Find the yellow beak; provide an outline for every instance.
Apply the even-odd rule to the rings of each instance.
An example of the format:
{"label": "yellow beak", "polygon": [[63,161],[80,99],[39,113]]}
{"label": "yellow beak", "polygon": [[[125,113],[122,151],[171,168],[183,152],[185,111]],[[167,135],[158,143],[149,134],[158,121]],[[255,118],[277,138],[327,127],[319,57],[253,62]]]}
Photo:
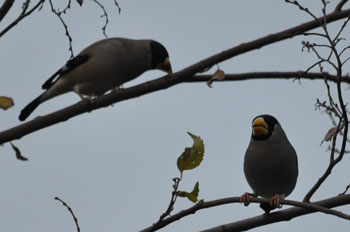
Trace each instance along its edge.
{"label": "yellow beak", "polygon": [[169,58],[166,58],[163,64],[162,64],[157,68],[168,73],[169,76],[173,76],[171,75],[173,74],[171,64]]}
{"label": "yellow beak", "polygon": [[264,135],[268,134],[268,126],[264,119],[262,117],[258,117],[260,118],[256,118],[253,122],[252,125],[253,131],[253,135],[256,136]]}

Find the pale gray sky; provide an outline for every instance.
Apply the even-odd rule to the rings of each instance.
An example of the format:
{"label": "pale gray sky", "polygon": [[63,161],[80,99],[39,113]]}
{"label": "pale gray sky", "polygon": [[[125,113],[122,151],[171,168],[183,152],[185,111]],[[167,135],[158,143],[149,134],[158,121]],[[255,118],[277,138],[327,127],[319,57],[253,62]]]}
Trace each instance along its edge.
{"label": "pale gray sky", "polygon": [[[250,190],[243,173],[243,157],[250,138],[252,118],[265,112],[277,117],[299,155],[299,176],[296,188],[288,199],[301,200],[327,166],[328,161],[327,144],[318,146],[331,123],[326,115],[314,110],[316,99],[326,99],[326,89],[322,81],[312,81],[302,80],[300,84],[291,80],[256,80],[252,81],[215,83],[210,90],[205,83],[183,84],[76,117],[70,120],[31,134],[14,142],[30,160],[26,162],[17,161],[8,143],[1,148],[0,167],[0,231],[12,232],[29,231],[45,231],[56,232],[76,230],[70,214],[54,197],[59,196],[70,204],[78,218],[82,231],[139,231],[155,222],[168,205],[172,189],[172,178],[179,175],[176,165],[177,158],[192,141],[186,132],[190,131],[203,139],[205,144],[205,157],[200,167],[185,173],[180,188],[189,191],[198,179],[200,186],[200,199],[210,200],[239,195]],[[151,38],[164,44],[169,52],[174,71],[180,70],[198,61],[223,50],[310,20],[309,16],[283,1],[266,0],[262,1],[206,1],[202,0],[182,1],[153,0],[149,1],[118,0],[123,12],[119,16],[112,1],[103,1],[111,17],[107,32],[110,37]],[[48,2],[43,9],[29,17],[0,39],[0,75],[1,81],[0,94],[14,97],[15,106],[7,111],[0,112],[2,121],[0,130],[4,130],[19,124],[18,115],[23,107],[42,92],[41,85],[52,74],[65,63],[69,56],[67,40],[60,22],[50,11]],[[316,59],[311,53],[301,53],[301,41],[307,38],[298,37],[251,52],[220,64],[220,68],[229,73],[260,71],[293,71],[307,69]],[[173,224],[160,231],[196,231],[258,215],[263,212],[256,203],[246,207],[238,203],[200,211]],[[94,2],[85,0],[82,9],[73,1],[72,8],[65,17],[72,36],[75,55],[91,43],[104,38],[101,31],[104,21],[100,18],[101,12]],[[253,231],[347,231],[350,223],[335,217],[319,213],[259,228]],[[346,157],[313,199],[317,200],[337,195],[349,184],[349,157]],[[29,119],[55,111],[79,101],[79,97],[72,93],[58,97],[39,106]],[[159,77],[164,74],[158,71],[151,71],[124,86],[130,86]],[[2,28],[16,17],[20,9],[20,1],[1,24]],[[193,204],[185,199],[178,199],[174,213]],[[309,6],[318,16],[321,11],[321,1],[313,1]],[[349,38],[350,32],[347,26],[343,36]],[[348,87],[344,94],[347,101],[350,95]],[[343,68],[348,73],[349,64]]]}

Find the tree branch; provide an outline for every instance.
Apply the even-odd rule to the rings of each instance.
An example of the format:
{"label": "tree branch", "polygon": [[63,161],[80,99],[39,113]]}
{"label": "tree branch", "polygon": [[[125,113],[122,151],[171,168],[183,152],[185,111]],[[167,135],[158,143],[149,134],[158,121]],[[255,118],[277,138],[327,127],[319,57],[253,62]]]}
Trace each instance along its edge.
{"label": "tree branch", "polygon": [[[345,153],[347,140],[348,126],[349,123],[345,104],[343,100],[341,84],[342,84],[342,66],[343,64],[337,49],[336,46],[339,39],[338,39],[341,33],[350,20],[350,16],[349,15],[333,40],[329,33],[326,20],[324,22],[321,26],[324,32],[325,37],[328,41],[329,47],[336,60],[336,63],[332,62],[329,57],[326,63],[330,64],[335,70],[337,74],[337,78],[336,87],[337,91],[338,101],[340,105],[340,110],[334,102],[332,97],[330,93],[330,89],[327,81],[325,81],[328,91],[328,96],[331,109],[336,110],[339,120],[337,127],[336,132],[333,136],[332,143],[332,147],[331,151],[329,164],[326,170],[322,176],[318,180],[306,195],[303,201],[305,202],[309,202],[314,193],[315,193],[331,173],[333,169],[342,159]],[[343,134],[344,133],[342,141],[341,149],[337,157],[335,159],[337,136],[341,129],[344,124]],[[325,16],[326,13],[326,7],[329,2],[327,1],[323,1],[323,7],[322,11]],[[300,8],[302,10],[313,16],[307,8],[303,8],[296,2],[293,3],[297,4]],[[320,66],[320,71],[323,72],[323,68],[324,67]],[[317,52],[314,47],[312,47],[316,54]],[[322,58],[318,56],[321,61]]]}
{"label": "tree branch", "polygon": [[6,15],[12,6],[14,2],[14,0],[5,0],[5,1],[2,5],[0,9],[0,23],[2,20]]}
{"label": "tree branch", "polygon": [[103,13],[100,17],[103,18],[105,18],[105,23],[103,27],[102,26],[102,31],[105,37],[105,38],[109,38],[108,37],[106,33],[106,28],[109,22],[108,15],[105,9],[104,5],[102,5],[99,1],[95,0],[91,0],[94,2],[102,9]]}
{"label": "tree branch", "polygon": [[[170,87],[183,82],[205,82],[211,79],[213,75],[194,75],[196,76],[189,77],[182,81],[175,77],[165,77],[143,83],[133,87],[118,90],[117,92],[113,92],[96,98],[92,103],[84,101],[80,102],[44,116],[40,116],[30,121],[4,131],[0,132],[0,144],[6,143],[15,139],[19,139],[26,135],[54,124],[65,121],[73,117],[86,112],[90,112],[97,109],[108,106],[114,103],[133,98],[149,93]],[[324,79],[325,74],[319,73],[308,73],[306,74],[302,72],[259,72],[235,74],[226,74],[224,81],[237,81],[253,79],[286,79],[290,78],[301,79]],[[350,83],[350,77],[345,76],[341,79],[345,82]],[[330,75],[325,75],[330,80],[335,81],[336,76]]]}
{"label": "tree branch", "polygon": [[342,9],[342,8],[347,1],[348,3],[348,0],[341,0],[336,7],[334,11],[337,12],[341,11]]}
{"label": "tree branch", "polygon": [[[80,102],[53,113],[40,117],[28,122],[7,130],[0,133],[0,144],[10,141],[14,139],[18,139],[25,135],[37,130],[41,129],[66,120],[83,113],[90,112],[96,109],[108,106],[111,104],[132,98],[138,97],[148,93],[168,88],[174,85],[187,81],[192,78],[194,74],[204,71],[218,63],[231,58],[276,42],[302,34],[307,31],[316,28],[321,25],[317,22],[313,20],[308,22],[274,34],[269,35],[253,41],[241,44],[237,46],[214,55],[192,65],[182,70],[177,72],[170,78],[167,76],[126,89],[122,89],[114,93],[101,96],[95,99],[93,103],[87,102]],[[330,14],[325,17],[328,23],[335,21],[348,16],[350,13],[350,9],[339,12]],[[324,20],[324,16],[318,19],[320,20]]]}
{"label": "tree branch", "polygon": [[78,219],[75,215],[72,209],[66,202],[62,200],[58,197],[56,197],[53,199],[60,201],[68,210],[71,214],[74,220],[77,230],[77,232],[80,232],[80,228],[78,223]]}
{"label": "tree branch", "polygon": [[28,16],[34,11],[41,5],[43,4],[45,0],[39,0],[39,1],[32,9],[27,12],[27,11],[29,4],[29,0],[25,3],[24,7],[20,15],[9,25],[2,31],[0,33],[0,37],[1,37],[6,33],[12,28],[16,25],[23,19]]}
{"label": "tree branch", "polygon": [[[226,81],[241,81],[245,80],[264,79],[291,79],[298,80],[302,79],[309,80],[322,80],[326,79],[336,83],[337,81],[337,76],[328,74],[318,73],[306,73],[303,71],[298,71],[296,72],[255,72],[245,73],[229,74],[225,74],[225,78],[222,80],[213,80],[214,82],[219,81],[219,82]],[[214,76],[209,74],[210,75],[196,75],[191,78],[186,80],[185,82],[202,82],[210,80]],[[350,83],[350,76],[342,76],[342,82],[346,83]]]}
{"label": "tree branch", "polygon": [[[203,232],[232,232],[245,231],[254,228],[282,221],[288,221],[294,218],[308,214],[314,213],[315,210],[304,208],[297,207],[293,207],[288,209],[277,211],[279,212],[272,213],[268,215],[265,214],[235,222],[226,224],[202,231]],[[332,208],[348,204],[350,204],[350,194],[339,196],[312,203],[316,205],[326,208]]]}
{"label": "tree branch", "polygon": [[[218,231],[226,232],[231,231],[241,231],[280,221],[285,221],[300,216],[316,212],[321,212],[334,215],[345,219],[350,220],[350,216],[339,211],[328,209],[350,203],[350,194],[347,194],[327,199],[310,204],[310,203],[301,202],[286,200],[281,200],[281,204],[296,206],[291,208],[271,213],[267,215],[265,214],[233,223],[227,225],[234,225],[230,227],[226,225],[219,226],[205,231],[207,232]],[[229,197],[231,198],[226,198],[205,202],[201,200],[193,206],[167,218],[158,224],[158,227],[151,226],[140,231],[141,232],[148,232],[155,231],[168,225],[182,218],[195,213],[200,210],[233,203],[240,203],[240,197]],[[268,203],[269,199],[256,198],[250,197],[250,203]],[[233,230],[226,230],[230,228]]]}
{"label": "tree branch", "polygon": [[70,10],[71,0],[69,0],[68,4],[67,5],[64,9],[65,10],[59,11],[61,10],[56,10],[53,5],[52,0],[49,0],[49,1],[51,8],[51,12],[57,16],[61,22],[65,30],[65,35],[67,36],[69,44],[69,49],[68,49],[70,53],[70,58],[73,58],[74,56],[74,54],[72,44],[72,38],[69,32],[67,24],[66,24],[61,15],[66,13],[69,8]]}

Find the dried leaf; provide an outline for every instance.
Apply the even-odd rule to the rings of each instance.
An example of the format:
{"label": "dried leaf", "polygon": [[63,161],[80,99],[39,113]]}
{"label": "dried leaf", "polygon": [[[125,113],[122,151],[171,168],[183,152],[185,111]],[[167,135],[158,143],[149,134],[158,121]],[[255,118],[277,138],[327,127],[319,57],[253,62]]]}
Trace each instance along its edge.
{"label": "dried leaf", "polygon": [[29,159],[27,158],[23,156],[22,156],[21,152],[17,146],[16,148],[15,144],[14,146],[12,142],[10,142],[11,145],[16,154],[16,158],[19,160],[23,161],[27,161]]}
{"label": "dried leaf", "polygon": [[330,141],[334,135],[335,135],[337,131],[337,127],[332,127],[334,128],[329,129],[324,138],[324,141]]}
{"label": "dried leaf", "polygon": [[178,158],[177,163],[178,168],[182,174],[183,170],[188,170],[193,169],[200,165],[201,161],[203,160],[204,152],[204,145],[203,140],[199,137],[194,135],[189,132],[188,133],[192,138],[194,142],[192,147],[191,148],[187,147],[185,149],[181,156]]}
{"label": "dried leaf", "polygon": [[213,86],[211,86],[214,80],[224,80],[225,76],[225,74],[223,70],[219,69],[213,74],[213,75],[211,79],[207,81],[207,85],[211,88]]}
{"label": "dried leaf", "polygon": [[191,201],[195,203],[198,201],[199,187],[199,182],[197,182],[194,187],[194,188],[191,193],[185,192],[187,191],[180,191],[176,194],[180,197],[186,197]]}
{"label": "dried leaf", "polygon": [[77,2],[81,7],[83,3],[83,0],[77,0]]}
{"label": "dried leaf", "polygon": [[2,96],[0,96],[0,108],[4,110],[6,110],[14,105],[13,99],[8,97]]}

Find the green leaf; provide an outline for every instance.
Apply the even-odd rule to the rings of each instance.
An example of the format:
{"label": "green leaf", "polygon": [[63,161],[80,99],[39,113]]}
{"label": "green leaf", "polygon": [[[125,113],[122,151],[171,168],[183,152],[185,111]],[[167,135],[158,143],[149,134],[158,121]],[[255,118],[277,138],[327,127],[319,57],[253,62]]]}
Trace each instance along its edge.
{"label": "green leaf", "polygon": [[192,147],[186,147],[184,151],[180,157],[178,158],[177,163],[178,168],[181,173],[185,170],[190,170],[195,168],[200,165],[201,161],[203,160],[204,152],[204,145],[203,140],[199,137],[188,132],[188,133],[192,138],[194,142]]}
{"label": "green leaf", "polygon": [[199,182],[197,182],[194,187],[194,188],[191,193],[189,193],[185,191],[180,191],[176,194],[180,197],[186,197],[191,201],[195,203],[198,201],[199,186]]}

